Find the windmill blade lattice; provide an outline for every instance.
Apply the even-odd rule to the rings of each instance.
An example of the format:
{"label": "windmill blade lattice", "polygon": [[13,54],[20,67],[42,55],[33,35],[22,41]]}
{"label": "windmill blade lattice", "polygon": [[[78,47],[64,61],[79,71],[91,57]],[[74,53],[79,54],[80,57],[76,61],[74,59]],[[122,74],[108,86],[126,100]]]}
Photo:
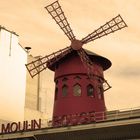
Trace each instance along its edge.
{"label": "windmill blade lattice", "polygon": [[88,77],[91,78],[93,71],[92,72],[93,68],[93,63],[87,55],[83,49],[82,47],[80,50],[77,50],[78,55],[79,55],[82,62],[86,69],[87,69]]}
{"label": "windmill blade lattice", "polygon": [[94,64],[89,57],[85,52],[83,48],[79,49],[81,50],[77,50],[78,55],[79,55],[81,60],[83,64],[87,70],[87,74],[90,79],[93,79],[93,76],[96,75],[102,76],[102,74],[100,73],[101,72],[94,69]]}
{"label": "windmill blade lattice", "polygon": [[81,40],[82,43],[85,44],[91,41],[93,41],[104,36],[114,32],[128,26],[126,24],[120,15],[119,15],[117,16],[102,26],[90,34],[86,36],[86,37]]}
{"label": "windmill blade lattice", "polygon": [[36,75],[40,73],[40,72],[44,70],[51,65],[59,60],[72,51],[73,50],[69,47],[67,47],[63,49],[51,54],[44,57],[38,59],[27,64],[26,65],[27,69],[29,72],[32,78]]}
{"label": "windmill blade lattice", "polygon": [[[38,74],[42,71],[46,69],[48,67],[56,63],[57,62],[66,55],[73,51],[71,50],[76,50],[83,64],[87,70],[87,74],[90,80],[93,80],[94,77],[96,77],[100,78],[100,76],[103,77],[101,73],[94,68],[94,62],[91,61],[89,57],[86,53],[82,47],[85,44],[91,41],[93,41],[104,36],[114,32],[128,26],[126,24],[120,15],[119,15],[112,19],[108,22],[102,26],[85,37],[81,40],[77,40],[74,35],[72,30],[62,9],[58,1],[58,0],[45,7],[49,13],[62,30],[69,39],[71,42],[71,43],[70,47],[65,47],[67,48],[58,51],[49,55],[40,58],[27,64],[26,65],[27,68],[31,76],[32,77],[33,77]],[[106,86],[106,88],[104,88],[104,92],[105,91],[111,87],[105,79],[102,79]]]}
{"label": "windmill blade lattice", "polygon": [[55,2],[45,7],[49,13],[55,21],[63,31],[69,39],[69,40],[73,41],[71,40],[75,39],[75,37],[71,28],[67,20],[61,7],[58,1],[55,1]]}
{"label": "windmill blade lattice", "polygon": [[95,77],[99,79],[102,79],[103,85],[103,90],[104,92],[109,89],[111,88],[111,87],[107,81],[108,80],[106,80],[102,77],[102,73],[100,73],[100,71],[96,69],[95,71],[94,66],[94,64],[93,63],[85,52],[84,49],[81,48],[80,50],[77,50],[78,55],[79,55],[81,60],[83,64],[87,70],[87,74],[89,79],[92,81]]}

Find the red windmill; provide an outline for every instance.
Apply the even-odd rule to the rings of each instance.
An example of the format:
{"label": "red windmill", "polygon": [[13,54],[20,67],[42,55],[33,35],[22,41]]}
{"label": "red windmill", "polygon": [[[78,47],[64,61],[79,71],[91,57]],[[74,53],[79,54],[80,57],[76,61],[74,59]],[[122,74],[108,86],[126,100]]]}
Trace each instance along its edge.
{"label": "red windmill", "polygon": [[[126,24],[120,15],[117,16],[108,22],[82,39],[81,40],[77,40],[74,35],[70,26],[58,1],[55,2],[45,7],[49,13],[65,34],[71,42],[70,46],[58,51],[44,57],[38,59],[26,65],[27,68],[31,76],[33,77],[42,71],[48,68],[55,72],[55,78],[54,76],[55,86],[55,95],[54,104],[53,117],[56,121],[56,118],[60,120],[68,119],[70,116],[79,115],[91,112],[100,112],[106,110],[104,100],[104,94],[103,96],[104,91],[110,88],[110,86],[104,78],[103,71],[107,69],[111,66],[111,62],[107,59],[101,56],[89,51],[82,48],[83,45],[89,42],[97,39],[109,34],[128,26]],[[106,84],[107,86],[106,88],[102,85]]]}

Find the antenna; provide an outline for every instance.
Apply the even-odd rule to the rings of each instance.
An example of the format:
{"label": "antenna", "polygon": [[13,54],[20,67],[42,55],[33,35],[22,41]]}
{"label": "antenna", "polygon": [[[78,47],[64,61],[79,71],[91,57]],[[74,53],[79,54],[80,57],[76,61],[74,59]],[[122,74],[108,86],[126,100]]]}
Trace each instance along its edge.
{"label": "antenna", "polygon": [[31,47],[25,47],[26,52],[29,53],[31,49]]}

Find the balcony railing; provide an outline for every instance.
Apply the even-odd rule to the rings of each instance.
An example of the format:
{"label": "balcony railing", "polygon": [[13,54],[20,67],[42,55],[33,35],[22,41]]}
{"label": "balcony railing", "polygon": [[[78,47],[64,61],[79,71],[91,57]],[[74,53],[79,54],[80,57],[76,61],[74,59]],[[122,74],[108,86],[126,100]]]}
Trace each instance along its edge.
{"label": "balcony railing", "polygon": [[91,112],[87,113],[86,113],[82,115],[78,114],[70,116],[72,117],[70,118],[69,119],[66,115],[65,118],[63,116],[56,119],[50,120],[42,120],[42,128],[44,128],[49,127],[47,128],[54,127],[62,127],[78,125],[94,123],[97,123],[111,121],[117,121],[125,119],[140,118],[140,107],[136,107],[138,108],[132,108],[120,110],[116,110],[110,111],[90,113]]}

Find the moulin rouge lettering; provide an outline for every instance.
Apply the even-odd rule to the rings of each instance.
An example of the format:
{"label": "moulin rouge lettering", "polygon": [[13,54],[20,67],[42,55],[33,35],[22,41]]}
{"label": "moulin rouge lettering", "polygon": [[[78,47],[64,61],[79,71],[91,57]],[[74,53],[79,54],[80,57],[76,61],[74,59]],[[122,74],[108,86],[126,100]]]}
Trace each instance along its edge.
{"label": "moulin rouge lettering", "polygon": [[14,122],[5,124],[1,124],[1,132],[0,133],[2,134],[16,132],[22,131],[33,130],[41,129],[41,119],[37,120],[39,121],[35,120],[28,121],[18,122]]}

